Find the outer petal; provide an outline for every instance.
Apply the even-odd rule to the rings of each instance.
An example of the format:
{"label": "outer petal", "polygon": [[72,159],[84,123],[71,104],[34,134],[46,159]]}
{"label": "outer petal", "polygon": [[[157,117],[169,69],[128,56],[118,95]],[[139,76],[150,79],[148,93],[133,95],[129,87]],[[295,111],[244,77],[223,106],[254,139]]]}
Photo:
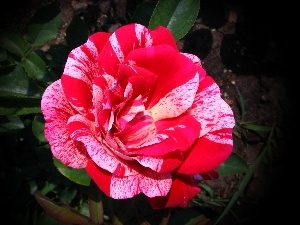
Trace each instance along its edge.
{"label": "outer petal", "polygon": [[71,139],[68,132],[67,127],[67,120],[74,112],[73,110],[66,100],[61,86],[61,82],[62,81],[58,80],[47,87],[42,97],[41,105],[41,109],[43,113],[45,120],[45,127],[44,131],[46,139],[49,141],[53,155],[58,159],[64,164],[71,167],[76,168],[85,168],[87,161],[87,155],[84,147],[79,143]]}
{"label": "outer petal", "polygon": [[159,174],[150,170],[141,171],[137,174],[132,176],[121,177],[115,176],[104,170],[98,167],[93,161],[89,160],[86,170],[87,172],[95,182],[107,196],[117,199],[131,198],[138,194],[142,192],[149,197],[162,196],[166,196],[170,189],[172,181],[171,174],[169,173]]}
{"label": "outer petal", "polygon": [[98,62],[97,61],[99,50],[100,52],[104,44],[107,40],[110,34],[101,32],[102,33],[97,33],[91,36],[86,43],[82,45],[71,51],[67,60],[63,74],[61,78],[64,91],[67,99],[71,105],[85,116],[94,119],[91,111],[92,107],[92,80],[97,76],[99,76]]}
{"label": "outer petal", "polygon": [[195,182],[195,181],[191,176],[179,175],[173,179],[172,186],[170,191],[166,197],[161,197],[149,198],[149,201],[153,208],[157,209],[175,207],[186,207],[191,198],[192,198],[201,191],[200,190],[200,189]]}
{"label": "outer petal", "polygon": [[212,128],[212,126],[218,122],[221,108],[221,103],[223,100],[221,97],[220,89],[213,79],[209,76],[206,76],[200,83],[198,91],[193,104],[190,111],[190,115],[194,116],[200,123],[201,125],[200,137],[204,135],[209,132]]}
{"label": "outer petal", "polygon": [[178,172],[186,174],[196,174],[212,170],[219,166],[223,162],[228,158],[232,151],[233,145],[232,130],[235,124],[234,116],[231,109],[227,103],[222,100],[221,103],[221,110],[219,116],[219,121],[214,125],[209,133],[204,136],[199,138],[198,140],[188,152],[187,157],[179,169]]}
{"label": "outer petal", "polygon": [[158,27],[150,32],[152,37],[153,41],[152,45],[155,46],[161,45],[163,44],[167,44],[176,50],[178,50],[178,47],[174,38],[172,34],[169,29],[166,28],[162,26],[158,26]]}
{"label": "outer petal", "polygon": [[181,53],[183,52],[179,53],[190,59],[198,68],[198,72],[200,81],[202,81],[202,80],[206,75],[206,71],[202,68],[202,64],[200,59],[195,55],[187,53]]}

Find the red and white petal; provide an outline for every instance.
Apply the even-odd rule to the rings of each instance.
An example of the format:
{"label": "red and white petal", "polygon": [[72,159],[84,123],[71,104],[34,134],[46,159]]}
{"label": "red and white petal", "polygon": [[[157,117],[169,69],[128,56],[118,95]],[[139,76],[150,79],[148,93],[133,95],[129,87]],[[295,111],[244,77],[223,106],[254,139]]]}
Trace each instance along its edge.
{"label": "red and white petal", "polygon": [[125,124],[123,130],[115,134],[116,138],[117,136],[127,148],[133,148],[139,146],[150,139],[154,137],[156,133],[156,127],[151,116],[147,114],[147,111],[139,113],[132,120]]}
{"label": "red and white petal", "polygon": [[172,177],[170,173],[159,174],[150,170],[141,171],[135,175],[131,176],[120,177],[113,175],[106,171],[100,168],[93,162],[89,160],[86,170],[87,172],[99,187],[106,195],[115,199],[122,199],[131,198],[140,193],[144,193],[147,197],[163,196],[167,195],[171,187],[172,181]]}
{"label": "red and white petal", "polygon": [[216,168],[229,157],[231,153],[233,148],[233,144],[232,131],[235,124],[234,116],[230,107],[225,101],[222,101],[220,114],[218,123],[212,127],[211,131],[207,134],[198,139],[197,141],[188,152],[188,154],[186,158],[180,167],[178,171],[185,174],[196,174],[201,173],[212,170]]}
{"label": "red and white petal", "polygon": [[190,80],[182,85],[175,88],[168,93],[164,96],[153,106],[148,110],[152,113],[153,120],[158,121],[162,119],[173,118],[178,116],[185,112],[192,105],[199,83],[199,76],[197,72],[194,77]]}
{"label": "red and white petal", "polygon": [[[131,98],[135,98],[139,95],[143,95],[143,98],[149,97],[148,96],[151,91],[155,89],[155,85],[157,80],[157,75],[152,73],[149,71],[143,68],[132,65],[127,65],[123,64],[119,66],[119,68],[118,81],[125,91],[125,93],[129,92],[132,95],[124,94],[125,99]],[[130,88],[130,90],[126,89]]]}
{"label": "red and white petal", "polygon": [[178,167],[181,163],[183,159],[183,157],[180,151],[174,151],[167,154],[160,156],[143,156],[131,157],[136,160],[143,166],[149,168],[154,171],[161,173],[171,172],[172,171]]}
{"label": "red and white petal", "polygon": [[195,64],[200,67],[202,67],[202,64],[200,58],[193,54],[185,53],[181,52],[180,54],[181,54],[188,58]]}
{"label": "red and white petal", "polygon": [[192,105],[199,83],[198,67],[189,59],[178,52],[168,45],[162,45],[131,51],[125,61],[127,64],[131,61],[135,62],[136,66],[144,68],[158,76],[156,86],[146,106],[148,110],[150,110],[155,120],[175,117],[180,115],[188,109]]}
{"label": "red and white petal", "polygon": [[206,76],[200,83],[194,102],[189,112],[193,117],[197,119],[201,125],[201,130],[199,136],[200,137],[208,133],[217,122],[218,122],[220,114],[221,107],[220,105],[223,100],[222,100],[219,87],[215,82],[210,76]]}
{"label": "red and white petal", "polygon": [[[122,130],[125,128],[126,124],[135,118],[138,113],[142,113],[145,112],[145,108],[143,102],[142,96],[140,95],[131,101],[128,101],[120,111],[117,116],[118,117],[117,120],[118,129]],[[149,114],[148,112],[147,114]]]}
{"label": "red and white petal", "polygon": [[98,59],[99,66],[101,74],[109,74],[116,77],[118,72],[118,66],[123,63],[124,60],[128,53],[137,48],[142,48],[147,47],[152,45],[152,39],[147,28],[141,25],[137,24],[130,24],[123,26],[118,29],[113,33],[109,39],[109,42],[105,46],[101,52]]}
{"label": "red and white petal", "polygon": [[99,75],[99,72],[97,60],[99,51],[101,51],[103,45],[100,41],[106,42],[109,36],[109,34],[101,32],[91,36],[86,43],[72,50],[68,57],[61,80],[65,94],[67,99],[74,108],[83,115],[93,120],[92,107],[92,81],[95,77]]}
{"label": "red and white petal", "polygon": [[[97,140],[93,134],[93,128],[90,121],[80,115],[76,115],[69,118],[68,124],[68,128],[71,138],[77,141],[82,142],[85,147],[87,152],[92,160],[100,167],[112,173],[116,173],[120,176],[125,176],[134,175],[138,173],[136,170],[133,170],[133,165],[123,163],[123,159],[118,157],[112,153],[108,146],[105,146],[104,140]],[[122,174],[120,174],[120,168],[122,168]]]}
{"label": "red and white petal", "polygon": [[112,106],[109,100],[106,95],[108,88],[108,84],[106,80],[103,76],[99,76],[93,80],[93,103],[95,119],[95,126],[103,133],[101,134],[106,134],[111,127],[114,120],[113,121],[113,116],[111,110]]}
{"label": "red and white petal", "polygon": [[84,168],[87,163],[87,155],[84,146],[71,139],[68,132],[67,125],[68,118],[74,114],[74,110],[72,108],[66,100],[63,92],[60,80],[53,83],[47,87],[42,97],[41,104],[41,109],[43,113],[45,120],[45,126],[44,130],[45,136],[51,146],[51,150],[54,156],[58,159],[64,164],[71,167],[76,168]]}
{"label": "red and white petal", "polygon": [[161,197],[147,198],[154,209],[159,209],[177,207],[186,207],[190,200],[196,195],[200,192],[200,189],[195,182],[195,181],[191,176],[187,176],[179,174],[174,178],[173,179],[172,186],[168,195],[164,197]]}
{"label": "red and white petal", "polygon": [[[155,29],[150,31],[151,36],[153,40],[152,46],[156,46],[166,44],[173,48],[173,49],[178,50],[178,47],[175,40],[173,35],[170,31],[170,30],[165,27],[161,26],[159,26]],[[146,47],[151,47],[149,46],[148,46]]]}
{"label": "red and white petal", "polygon": [[[235,120],[233,112],[229,105],[222,99],[221,98],[220,105],[220,109],[219,120],[217,124],[215,124],[211,130],[213,133],[213,131],[217,131],[225,128],[229,129],[233,129],[233,128],[235,125]],[[222,137],[210,138],[213,139],[217,142],[232,144],[233,141],[230,135],[230,138],[220,138]]]}
{"label": "red and white petal", "polygon": [[195,118],[189,115],[185,115],[180,117],[167,120],[164,120],[156,122],[157,134],[151,139],[140,146],[134,149],[134,148],[130,149],[131,153],[152,156],[160,156],[176,150],[184,151],[190,148],[191,146],[198,137],[200,129],[200,125],[198,121],[195,120]]}
{"label": "red and white petal", "polygon": [[203,69],[202,66],[201,60],[195,55],[187,53],[179,53],[190,59],[198,68],[199,79],[201,83],[202,79],[206,76],[206,70]]}

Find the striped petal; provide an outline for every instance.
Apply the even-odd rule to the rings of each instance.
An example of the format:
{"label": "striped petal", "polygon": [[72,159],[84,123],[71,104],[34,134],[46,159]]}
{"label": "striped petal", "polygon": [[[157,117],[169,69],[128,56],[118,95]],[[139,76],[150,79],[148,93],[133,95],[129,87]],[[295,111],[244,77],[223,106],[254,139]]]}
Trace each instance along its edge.
{"label": "striped petal", "polygon": [[114,32],[109,39],[108,43],[105,46],[99,55],[98,61],[99,65],[100,73],[103,74],[109,74],[116,77],[118,73],[118,69],[119,65],[123,63],[124,60],[128,53],[137,48],[142,48],[152,46],[152,38],[150,35],[149,30],[145,27],[141,25],[137,24],[130,24],[121,27]]}
{"label": "striped petal", "polygon": [[60,80],[58,80],[47,87],[42,97],[41,104],[41,109],[43,113],[45,120],[45,126],[44,130],[45,136],[51,146],[51,150],[54,156],[58,159],[64,164],[71,167],[76,168],[84,168],[87,163],[87,156],[84,147],[79,143],[71,139],[68,132],[67,125],[68,118],[74,114],[74,111],[65,98]]}
{"label": "striped petal", "polygon": [[142,95],[144,99],[145,98],[148,97],[149,93],[153,90],[155,89],[155,85],[157,80],[157,75],[152,73],[149,71],[143,68],[138,67],[133,64],[134,65],[127,65],[123,64],[119,66],[119,68],[118,81],[125,91],[130,88],[131,92],[131,95],[125,95],[124,97],[136,98],[138,95]]}
{"label": "striped petal", "polygon": [[131,198],[140,193],[143,193],[147,196],[151,198],[157,196],[166,196],[170,189],[172,182],[172,178],[170,173],[166,173],[160,174],[147,169],[142,171],[139,171],[136,175],[121,177],[112,174],[98,167],[93,161],[89,160],[86,169],[87,172],[95,182],[107,196],[111,197],[115,199],[120,199]]}
{"label": "striped petal", "polygon": [[174,151],[167,154],[160,156],[143,156],[131,157],[133,158],[137,161],[143,166],[149,168],[154,171],[161,173],[171,172],[172,171],[176,169],[181,163],[183,159],[183,157],[180,151]]}
{"label": "striped petal", "polygon": [[199,135],[200,137],[206,134],[211,130],[213,125],[214,125],[218,122],[221,109],[220,104],[223,100],[222,101],[220,90],[218,86],[212,78],[207,75],[200,83],[196,96],[190,111],[190,115],[197,119],[201,125],[201,130]]}
{"label": "striped petal", "polygon": [[234,116],[230,107],[223,99],[220,103],[220,111],[218,117],[218,122],[211,128],[210,132],[198,139],[189,151],[185,160],[179,168],[178,172],[186,174],[196,174],[201,173],[212,170],[216,168],[229,157],[232,151],[233,145],[232,130],[235,124]]}
{"label": "striped petal", "polygon": [[109,42],[105,46],[99,56],[99,62],[101,74],[108,74],[116,76],[118,71],[118,65],[123,64],[124,60],[129,53],[135,49],[142,48],[147,48],[153,46],[164,44],[168,45],[174,49],[178,49],[174,38],[171,32],[166,28],[161,26],[152,31],[148,30],[145,26],[138,24],[129,24],[119,28],[113,33],[109,39]]}
{"label": "striped petal", "polygon": [[[104,169],[113,174],[114,173],[118,174],[118,176],[123,176],[136,175],[138,172],[132,168],[136,167],[131,163],[120,158],[116,155],[112,153],[115,149],[110,149],[109,145],[103,140],[97,140],[93,134],[93,126],[90,121],[78,114],[69,118],[68,124],[68,128],[71,138],[82,143],[85,147],[91,159],[100,167]],[[122,168],[121,173],[120,172],[120,168]]]}
{"label": "striped petal", "polygon": [[150,97],[146,106],[151,113],[155,121],[162,119],[175,117],[180,115],[188,109],[192,105],[199,83],[198,67],[189,59],[183,55],[179,54],[179,52],[168,45],[159,45],[161,46],[156,46],[132,51],[128,56],[125,61],[128,65],[130,62],[134,62],[136,66],[144,68],[153,73],[158,75],[156,86],[152,93],[154,94]]}
{"label": "striped petal", "polygon": [[191,146],[198,137],[200,128],[200,124],[194,118],[189,115],[185,115],[180,117],[168,120],[156,122],[156,126],[157,130],[157,135],[137,148],[128,149],[131,153],[152,156],[159,156],[164,155],[173,151],[178,150],[184,151],[191,147]]}
{"label": "striped petal", "polygon": [[145,112],[140,112],[135,115],[133,119],[126,123],[124,123],[124,127],[123,127],[122,131],[119,132],[114,135],[119,138],[126,147],[127,148],[132,148],[138,146],[139,146],[153,137],[156,133],[156,127],[151,116],[147,111],[143,111]]}
{"label": "striped petal", "polygon": [[93,120],[92,107],[92,80],[99,75],[99,71],[97,59],[99,53],[103,47],[103,43],[105,43],[110,35],[106,33],[102,32],[91,36],[86,43],[72,50],[68,57],[61,80],[64,92],[69,103],[79,112],[83,115]]}

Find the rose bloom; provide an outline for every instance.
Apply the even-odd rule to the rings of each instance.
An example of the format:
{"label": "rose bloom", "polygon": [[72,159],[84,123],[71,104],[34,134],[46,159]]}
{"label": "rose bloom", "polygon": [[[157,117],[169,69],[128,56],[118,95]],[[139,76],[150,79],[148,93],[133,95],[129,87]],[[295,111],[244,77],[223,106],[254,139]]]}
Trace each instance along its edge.
{"label": "rose bloom", "polygon": [[176,42],[169,30],[161,26],[152,31],[139,24],[129,24],[117,29],[114,33],[98,32],[90,36],[86,43],[72,50],[69,55],[61,78],[49,85],[42,96],[41,107],[45,120],[45,136],[51,147],[52,154],[65,165],[76,169],[84,168],[101,190],[108,196],[115,199],[131,198],[144,192],[153,208],[185,207],[190,199],[200,192],[198,179],[207,176],[216,177],[216,168],[229,157],[233,148],[232,130],[235,124],[233,113],[229,106],[221,97],[220,90],[218,86],[202,67],[200,59],[194,55],[179,52]]}

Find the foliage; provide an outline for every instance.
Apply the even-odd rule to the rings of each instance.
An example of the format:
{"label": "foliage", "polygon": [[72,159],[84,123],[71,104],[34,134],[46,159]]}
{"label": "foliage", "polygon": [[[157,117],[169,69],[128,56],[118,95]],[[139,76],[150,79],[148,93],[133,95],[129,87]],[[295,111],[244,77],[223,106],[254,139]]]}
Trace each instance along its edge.
{"label": "foliage", "polygon": [[[134,198],[134,205],[127,200],[113,200],[99,194],[84,170],[76,170],[68,168],[52,158],[49,146],[43,134],[44,121],[40,109],[41,96],[48,85],[59,78],[62,73],[64,64],[70,51],[85,42],[89,35],[87,26],[79,17],[75,16],[67,29],[65,38],[66,44],[52,44],[48,50],[43,51],[41,47],[57,37],[61,23],[61,14],[58,4],[54,2],[38,11],[27,25],[24,33],[10,30],[0,30],[0,139],[4,144],[1,171],[1,178],[6,188],[1,193],[3,212],[11,216],[10,223],[39,225],[43,224],[55,225],[64,224],[151,224],[166,224],[170,225],[183,224],[189,225],[196,224],[204,224],[211,220],[216,224],[229,212],[232,206],[243,193],[257,167],[266,153],[271,154],[276,137],[276,126],[271,128],[243,121],[245,107],[240,95],[241,117],[234,130],[234,134],[248,143],[245,131],[254,131],[265,143],[260,154],[254,165],[250,166],[236,153],[232,153],[231,157],[218,168],[220,176],[239,174],[242,178],[235,194],[229,199],[215,199],[213,189],[205,184],[199,184],[203,191],[193,201],[194,205],[186,209],[176,209],[172,211],[152,210],[142,195]],[[177,41],[188,33],[197,18],[200,6],[200,1],[179,0],[161,0],[157,3],[146,1],[139,6],[132,19],[133,22],[138,22],[152,29],[160,25],[167,27],[173,34]],[[204,208],[208,205],[216,205],[223,210],[216,218],[207,219]],[[13,166],[10,161],[5,161],[5,157],[13,160]]]}

